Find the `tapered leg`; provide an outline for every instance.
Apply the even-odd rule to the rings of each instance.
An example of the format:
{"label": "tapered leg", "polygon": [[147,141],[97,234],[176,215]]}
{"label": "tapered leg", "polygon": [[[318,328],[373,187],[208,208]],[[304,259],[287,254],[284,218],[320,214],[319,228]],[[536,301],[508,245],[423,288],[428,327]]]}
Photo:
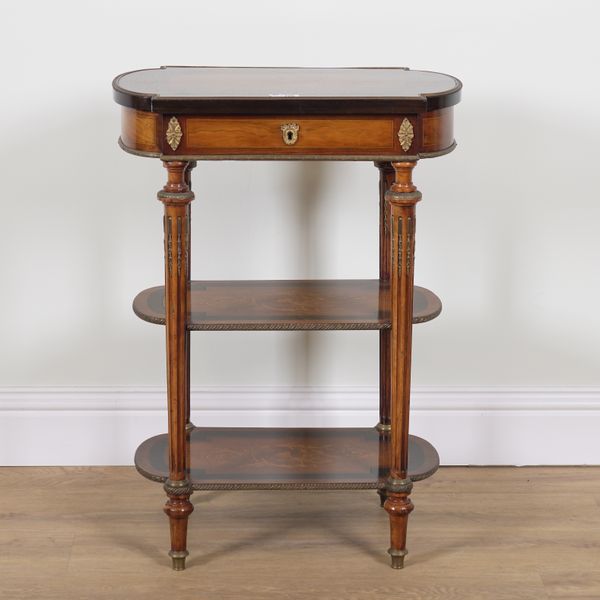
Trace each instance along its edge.
{"label": "tapered leg", "polygon": [[184,570],[187,553],[187,522],[193,508],[190,498],[192,490],[189,478],[189,432],[187,426],[189,419],[189,338],[187,328],[189,311],[190,278],[189,229],[190,203],[194,197],[186,180],[186,172],[190,163],[179,161],[164,161],[168,174],[168,182],[157,196],[164,205],[165,259],[165,293],[168,415],[169,457],[169,479],[163,484],[168,497],[164,510],[170,520],[171,549],[169,553],[174,570]]}
{"label": "tapered leg", "polygon": [[[379,385],[379,421],[376,427],[380,434],[380,456],[379,467],[381,473],[389,470],[389,463],[386,439],[390,432],[390,417],[391,351],[390,347],[391,333],[389,329],[380,330],[380,341],[379,366],[380,370]],[[395,172],[390,162],[374,162],[379,171],[379,279],[388,281],[390,277],[390,239],[389,220],[387,212],[389,208],[386,203],[385,194],[394,181]],[[386,498],[385,488],[377,490],[382,507]]]}
{"label": "tapered leg", "polygon": [[391,439],[390,474],[385,487],[387,496],[384,506],[390,517],[391,543],[388,551],[391,556],[391,567],[403,568],[406,552],[406,537],[408,517],[413,508],[409,495],[412,489],[412,482],[408,476],[408,442],[411,368],[414,252],[415,230],[415,205],[422,197],[412,182],[412,171],[417,162],[392,162],[396,179],[384,196],[390,208],[388,213],[391,237],[391,372]]}

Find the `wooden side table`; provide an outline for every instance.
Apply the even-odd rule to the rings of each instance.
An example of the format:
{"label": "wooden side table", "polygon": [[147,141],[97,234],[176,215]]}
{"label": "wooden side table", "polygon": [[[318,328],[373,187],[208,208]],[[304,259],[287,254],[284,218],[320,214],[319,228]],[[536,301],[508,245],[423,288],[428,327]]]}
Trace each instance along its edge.
{"label": "wooden side table", "polygon": [[[168,499],[164,510],[170,521],[172,567],[177,570],[185,569],[187,525],[193,506],[189,499],[194,490],[225,489],[376,489],[390,518],[392,568],[404,567],[407,521],[413,506],[409,497],[414,481],[433,475],[440,463],[436,450],[424,440],[409,435],[409,416],[412,324],[434,319],[441,311],[441,301],[427,289],[414,287],[415,205],[422,198],[411,179],[417,159],[442,155],[454,150],[453,106],[459,102],[461,83],[453,77],[437,73],[388,68],[342,69],[165,67],[124,73],[113,80],[115,101],[122,106],[121,148],[136,155],[159,158],[168,171],[167,182],[157,196],[164,206],[165,285],[142,291],[134,300],[134,312],[142,319],[166,326],[167,356],[168,433],[146,440],[136,451],[135,464],[142,476],[163,483]],[[190,235],[191,173],[198,160],[368,160],[374,162],[380,173],[380,276],[378,280],[252,281],[190,281]],[[380,420],[375,428],[329,429],[210,428],[196,427],[190,422],[190,331],[195,330],[378,330],[380,334]]]}

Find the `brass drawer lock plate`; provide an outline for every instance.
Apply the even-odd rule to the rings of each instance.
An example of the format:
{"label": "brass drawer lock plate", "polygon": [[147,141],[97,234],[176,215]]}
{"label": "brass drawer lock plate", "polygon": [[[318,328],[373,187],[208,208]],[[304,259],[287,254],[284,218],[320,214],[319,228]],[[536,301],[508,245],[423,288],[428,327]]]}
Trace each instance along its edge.
{"label": "brass drawer lock plate", "polygon": [[287,123],[281,125],[281,128],[283,140],[286,145],[292,145],[296,143],[298,139],[298,134],[300,126],[296,123]]}

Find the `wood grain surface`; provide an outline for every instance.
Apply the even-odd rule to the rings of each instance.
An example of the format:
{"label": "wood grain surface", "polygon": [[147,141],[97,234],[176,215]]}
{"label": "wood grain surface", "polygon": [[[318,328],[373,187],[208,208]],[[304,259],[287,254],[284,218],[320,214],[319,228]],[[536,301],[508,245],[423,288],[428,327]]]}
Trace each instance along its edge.
{"label": "wood grain surface", "polygon": [[[382,488],[389,474],[389,436],[378,433],[374,428],[220,428],[194,428],[190,435],[190,479],[194,489],[235,489],[338,488]],[[141,444],[135,455],[135,464],[143,475],[156,481],[165,482],[169,471],[167,434],[151,437]],[[431,444],[415,436],[410,436],[408,471],[413,482],[432,476],[439,466],[439,456]]]}
{"label": "wood grain surface", "polygon": [[454,105],[459,102],[462,84],[458,79],[447,74],[401,68],[302,68],[167,66],[157,69],[145,69],[121,74],[113,80],[114,100],[123,106],[157,112],[177,114],[245,114],[329,114],[381,114],[431,111]]}
{"label": "wood grain surface", "polygon": [[167,389],[168,441],[168,477],[163,488],[169,498],[163,509],[169,520],[171,539],[171,549],[169,553],[175,570],[183,570],[187,553],[187,521],[194,508],[189,498],[192,491],[187,480],[189,461],[188,451],[189,447],[186,426],[189,418],[190,352],[187,322],[189,312],[190,262],[190,222],[191,216],[190,205],[194,198],[189,185],[191,178],[188,172],[195,167],[195,162],[170,161],[162,163],[167,171],[167,182],[157,196],[164,206],[163,228],[164,232],[164,260],[165,288]]}
{"label": "wood grain surface", "polygon": [[304,600],[308,598],[362,600],[388,598],[412,600],[597,600],[600,596],[600,467],[488,468],[441,468],[435,477],[416,485],[412,495],[417,506],[411,517],[411,551],[403,571],[390,570],[381,542],[388,534],[388,519],[372,491],[268,492],[204,492],[193,495],[197,517],[190,522],[190,555],[186,572],[173,572],[163,554],[168,538],[156,485],[142,480],[132,467],[80,468],[0,468],[0,599],[5,600],[90,600],[191,598]]}
{"label": "wood grain surface", "polygon": [[159,138],[160,122],[161,118],[159,114],[142,111],[137,111],[128,108],[122,107],[121,112],[121,141],[127,147],[143,152],[159,153],[161,149]]}
{"label": "wood grain surface", "polygon": [[[318,117],[308,118],[292,116],[284,118],[222,118],[188,117],[185,121],[185,139],[182,147],[177,149],[178,153],[202,154],[251,153],[255,151],[300,154],[308,152],[318,152],[324,147],[330,152],[352,153],[373,151],[382,154],[393,154],[396,149],[397,141],[393,118],[336,118]],[[297,142],[290,146],[284,142],[281,126],[288,122],[293,122],[299,126]]]}
{"label": "wood grain surface", "polygon": [[[399,159],[404,155],[419,155],[423,157],[451,151],[454,147],[453,126],[453,107],[417,114],[393,114],[381,116],[350,115],[346,117],[316,115],[308,117],[297,114],[284,114],[278,117],[248,117],[185,115],[176,115],[182,131],[182,137],[175,150],[167,144],[166,133],[170,119],[168,115],[122,107],[121,143],[124,150],[151,156],[184,156],[199,159],[229,158],[276,159],[306,159],[367,160],[371,157],[385,157]],[[398,131],[405,118],[409,120],[414,130],[414,140],[408,149],[404,151],[399,142]],[[287,123],[294,123],[299,126],[297,143],[289,145],[284,142],[281,126]]]}
{"label": "wood grain surface", "polygon": [[[389,220],[387,212],[387,205],[385,199],[385,194],[395,180],[395,172],[390,162],[374,162],[379,172],[379,278],[389,288],[391,265],[391,249]],[[390,329],[381,329],[380,334],[379,373],[379,392],[380,396],[379,409],[379,423],[386,426],[390,426],[391,390],[391,340]],[[413,305],[413,312],[419,305],[419,299],[415,298]],[[386,496],[382,495],[382,501]],[[419,288],[416,288],[418,294]]]}
{"label": "wood grain surface", "polygon": [[[191,282],[189,330],[274,330],[389,329],[391,323],[390,312],[390,282],[377,280],[258,280],[254,281],[195,281]],[[140,292],[133,301],[133,309],[138,317],[152,323],[165,324],[164,286],[157,286]],[[442,305],[440,299],[432,292],[422,287],[415,287],[415,296],[413,308],[413,323],[422,323],[433,319],[441,313]]]}

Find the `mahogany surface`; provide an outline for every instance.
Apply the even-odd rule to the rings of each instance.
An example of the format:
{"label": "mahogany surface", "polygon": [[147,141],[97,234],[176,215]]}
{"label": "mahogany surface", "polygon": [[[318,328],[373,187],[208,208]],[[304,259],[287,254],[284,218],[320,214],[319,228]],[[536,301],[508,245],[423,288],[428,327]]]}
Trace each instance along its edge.
{"label": "mahogany surface", "polygon": [[390,276],[391,290],[392,321],[390,346],[391,350],[390,378],[391,382],[391,429],[390,474],[385,487],[386,498],[383,505],[390,517],[390,546],[389,551],[392,568],[403,568],[407,552],[406,545],[408,518],[414,507],[410,497],[413,485],[409,473],[408,456],[411,378],[412,332],[416,219],[416,205],[421,199],[421,194],[413,183],[412,173],[417,161],[393,162],[394,180],[385,194],[386,214],[391,240],[391,272]]}
{"label": "mahogany surface", "polygon": [[[191,330],[275,330],[390,329],[390,282],[383,280],[300,280],[278,281],[259,280],[255,281],[192,281],[191,286],[190,302],[191,310],[187,327]],[[135,313],[145,321],[160,324],[165,324],[164,285],[143,290],[134,300],[133,307]],[[431,320],[440,314],[442,306],[440,299],[432,292],[424,288],[414,287],[413,324]]]}
{"label": "mahogany surface", "polygon": [[[357,114],[348,117],[319,115],[308,117],[293,115],[257,118],[253,116],[241,117],[160,114],[122,107],[120,146],[126,151],[138,155],[167,159],[222,160],[359,160],[393,161],[403,157],[424,158],[446,154],[454,149],[453,122],[453,107],[417,114],[406,114],[383,116],[369,116]],[[291,145],[284,142],[281,130],[283,123],[293,123],[299,127],[298,141]],[[175,148],[170,145],[167,136],[169,125],[174,117],[182,134]],[[411,124],[413,136],[410,146],[403,147],[399,137],[401,126],[405,120]]]}
{"label": "mahogany surface", "polygon": [[[404,157],[425,158],[451,152],[455,145],[453,134],[453,106],[460,100],[461,82],[446,74],[400,68],[260,68],[164,67],[120,74],[113,82],[115,100],[123,107],[120,144],[127,152],[171,160],[271,159],[398,160]],[[292,125],[296,133],[289,139],[281,130]]]}
{"label": "mahogany surface", "polygon": [[[374,162],[379,171],[379,277],[383,285],[389,286],[391,263],[391,252],[390,231],[385,194],[394,180],[394,170],[390,162]],[[391,386],[391,344],[390,329],[382,329],[379,334],[380,339],[379,362],[379,427],[390,428]],[[413,310],[418,309],[419,301],[416,297]],[[380,497],[383,502],[386,496],[380,490]]]}
{"label": "mahogany surface", "polygon": [[[379,463],[380,444],[387,447],[389,436],[382,436],[373,428],[194,428],[190,436],[190,467],[189,478],[195,490],[222,489],[283,489],[382,488],[389,473],[387,465]],[[155,481],[164,482],[168,475],[168,454],[167,435],[163,434],[150,438],[141,444],[135,455],[135,465],[142,475]],[[415,436],[409,436],[409,476],[415,481],[430,477],[439,467],[439,456],[431,444]]]}
{"label": "mahogany surface", "polygon": [[[143,291],[134,301],[134,309],[141,318],[166,325],[168,434],[144,442],[135,457],[139,470],[162,483],[168,499],[165,508],[170,524],[172,565],[177,571],[186,567],[188,518],[194,507],[189,499],[194,489],[250,487],[376,487],[390,520],[390,554],[392,568],[404,567],[408,517],[413,508],[410,496],[413,480],[429,475],[438,467],[437,453],[428,443],[409,436],[412,324],[433,318],[442,310],[440,300],[428,290],[414,287],[416,203],[422,198],[411,178],[417,160],[443,155],[454,149],[453,109],[460,99],[461,82],[449,75],[398,68],[318,69],[188,67],[167,67],[124,73],[113,80],[114,98],[121,107],[120,147],[133,154],[161,159],[167,170],[167,182],[157,196],[164,205],[164,286]],[[380,221],[379,281],[252,282],[191,282],[191,171],[199,160],[373,160],[380,171],[379,215]],[[374,430],[197,430],[190,422],[190,330],[290,329],[374,329],[380,332],[380,421]],[[246,183],[229,180],[243,194]]]}
{"label": "mahogany surface", "polygon": [[454,77],[439,73],[398,68],[269,68],[178,66],[168,66],[159,68],[134,71],[118,75],[113,82],[114,96],[117,104],[146,111],[185,114],[364,114],[384,114],[402,112],[424,112],[452,106],[460,101],[461,82]]}

